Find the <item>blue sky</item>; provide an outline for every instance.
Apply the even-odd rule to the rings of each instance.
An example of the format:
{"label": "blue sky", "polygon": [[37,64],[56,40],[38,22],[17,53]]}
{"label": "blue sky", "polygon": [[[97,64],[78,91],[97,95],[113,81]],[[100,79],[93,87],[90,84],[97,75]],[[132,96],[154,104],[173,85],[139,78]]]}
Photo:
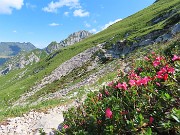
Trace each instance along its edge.
{"label": "blue sky", "polygon": [[156,0],[52,0],[0,0],[0,42],[11,42],[9,41],[18,42],[29,42],[33,43],[36,47],[41,48],[45,47],[52,41],[56,41],[58,42],[66,38],[70,34],[77,31],[82,30],[87,30],[95,33],[104,29],[111,24],[128,16],[152,4]]}

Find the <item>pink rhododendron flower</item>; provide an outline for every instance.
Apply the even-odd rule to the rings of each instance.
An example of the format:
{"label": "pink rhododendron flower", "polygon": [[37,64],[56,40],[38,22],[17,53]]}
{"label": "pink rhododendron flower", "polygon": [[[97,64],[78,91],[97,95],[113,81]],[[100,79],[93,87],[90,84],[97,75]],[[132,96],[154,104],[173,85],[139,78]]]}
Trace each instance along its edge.
{"label": "pink rhododendron flower", "polygon": [[106,114],[104,115],[108,118],[112,118],[112,112],[110,108],[107,108],[105,112]]}
{"label": "pink rhododendron flower", "polygon": [[68,125],[64,125],[63,128],[66,129],[70,127]]}
{"label": "pink rhododendron flower", "polygon": [[141,72],[143,71],[142,68],[138,68],[138,71]]}
{"label": "pink rhododendron flower", "polygon": [[153,63],[153,66],[156,67],[160,65],[160,61],[155,60]]}
{"label": "pink rhododendron flower", "polygon": [[165,79],[163,80],[167,80],[168,78],[168,74],[165,74],[163,78]]}
{"label": "pink rhododendron flower", "polygon": [[159,75],[158,73],[157,78],[162,79],[163,79],[163,77],[160,73]]}
{"label": "pink rhododendron flower", "polygon": [[172,59],[174,61],[180,60],[180,56],[174,55]]}
{"label": "pink rhododendron flower", "polygon": [[99,93],[98,95],[98,99],[101,100],[102,98],[102,93]]}
{"label": "pink rhododendron flower", "polygon": [[129,80],[129,83],[131,87],[136,85],[136,81],[134,80]]}
{"label": "pink rhododendron flower", "polygon": [[149,119],[149,124],[151,125],[153,123],[154,119],[151,115]]}
{"label": "pink rhododendron flower", "polygon": [[117,83],[116,88],[119,88],[120,90],[121,86],[121,83],[118,82],[118,85]]}
{"label": "pink rhododendron flower", "polygon": [[122,87],[121,85],[122,89],[127,90],[127,86],[126,82],[123,82]]}
{"label": "pink rhododendron flower", "polygon": [[160,83],[156,82],[157,87],[158,86],[161,86]]}
{"label": "pink rhododendron flower", "polygon": [[155,60],[160,61],[164,59],[164,58],[160,56],[159,56],[155,58],[157,59]]}
{"label": "pink rhododendron flower", "polygon": [[140,78],[136,73],[135,74],[133,70],[129,75],[129,78],[132,79],[136,79]]}
{"label": "pink rhododendron flower", "polygon": [[175,69],[171,67],[167,69],[168,71],[168,73],[172,73],[172,75],[175,71]]}
{"label": "pink rhododendron flower", "polygon": [[145,85],[147,85],[147,83],[151,80],[147,77],[143,77],[145,78],[141,79],[141,83]]}
{"label": "pink rhododendron flower", "polygon": [[[170,67],[167,65],[163,69],[166,68],[166,72],[171,73],[173,74],[175,72],[175,69],[173,67]],[[162,70],[162,69],[161,69]]]}
{"label": "pink rhododendron flower", "polygon": [[143,58],[147,61],[151,60],[146,56]]}
{"label": "pink rhododendron flower", "polygon": [[109,82],[108,85],[110,87],[112,87],[114,83],[113,81],[111,82]]}
{"label": "pink rhododendron flower", "polygon": [[136,81],[136,85],[139,86],[143,85],[142,84],[142,83],[141,79],[140,79]]}
{"label": "pink rhododendron flower", "polygon": [[108,91],[106,90],[105,89],[105,93],[108,97],[110,95]]}
{"label": "pink rhododendron flower", "polygon": [[120,89],[127,90],[127,86],[126,82],[121,83],[123,84],[119,83],[115,86]]}

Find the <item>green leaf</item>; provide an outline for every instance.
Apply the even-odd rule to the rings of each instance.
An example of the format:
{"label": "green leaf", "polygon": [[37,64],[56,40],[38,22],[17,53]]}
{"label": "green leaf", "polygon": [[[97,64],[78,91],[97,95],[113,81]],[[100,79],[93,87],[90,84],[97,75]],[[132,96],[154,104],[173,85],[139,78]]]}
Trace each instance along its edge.
{"label": "green leaf", "polygon": [[167,93],[165,93],[165,95],[166,99],[170,99],[170,95]]}
{"label": "green leaf", "polygon": [[171,113],[171,117],[179,123],[180,121],[177,116],[176,116],[172,114]]}
{"label": "green leaf", "polygon": [[150,127],[149,127],[147,131],[146,135],[152,135],[152,131]]}

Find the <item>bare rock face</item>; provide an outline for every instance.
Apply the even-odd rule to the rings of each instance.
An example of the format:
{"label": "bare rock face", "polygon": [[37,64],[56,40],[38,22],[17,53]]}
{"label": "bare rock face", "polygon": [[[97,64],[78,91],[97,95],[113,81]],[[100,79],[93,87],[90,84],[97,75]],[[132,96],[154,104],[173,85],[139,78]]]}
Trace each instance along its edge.
{"label": "bare rock face", "polygon": [[[65,41],[66,45],[64,43],[65,46],[69,45],[73,45],[74,43],[79,42],[84,39],[90,36],[91,35],[92,35],[90,32],[86,31],[83,30],[83,31],[76,32],[70,35]],[[60,43],[61,45],[61,42]]]}
{"label": "bare rock face", "polygon": [[21,54],[13,58],[9,61],[8,62],[7,64],[6,62],[6,66],[1,72],[0,70],[0,74],[3,74],[4,75],[8,73],[12,70],[19,69],[21,69],[28,65],[32,65],[31,64],[39,62],[40,60],[39,56],[37,55],[33,52],[31,52],[27,57],[25,54]]}
{"label": "bare rock face", "polygon": [[55,42],[51,42],[47,48],[44,49],[48,52],[46,53],[51,53],[60,49],[67,46],[72,45],[83,40],[84,39],[92,35],[93,34],[87,31],[83,30],[81,31],[79,31],[72,34],[67,37],[69,38],[66,38],[66,39],[59,42],[60,43]]}
{"label": "bare rock face", "polygon": [[[111,45],[113,46],[109,49],[105,49],[103,50],[103,54],[99,55],[99,59],[105,58],[108,59],[109,57],[114,58],[121,58],[126,54],[132,51],[136,48],[138,47],[150,45],[155,43],[166,42],[172,39],[176,34],[180,33],[180,22],[177,23],[166,29],[161,30],[157,30],[152,32],[148,34],[143,36],[144,37],[140,37],[133,39],[136,40],[132,43],[128,43],[128,41],[124,40],[126,39],[118,41],[114,44]],[[109,44],[103,43],[101,48],[106,48],[106,44],[107,45]],[[125,38],[127,35],[126,33]]]}
{"label": "bare rock face", "polygon": [[178,11],[174,10],[172,10],[164,14],[162,14],[158,16],[152,20],[152,24],[156,24],[170,17],[176,13]]}
{"label": "bare rock face", "polygon": [[172,29],[171,33],[174,35],[178,33],[180,33],[180,23],[178,23],[172,27]]}

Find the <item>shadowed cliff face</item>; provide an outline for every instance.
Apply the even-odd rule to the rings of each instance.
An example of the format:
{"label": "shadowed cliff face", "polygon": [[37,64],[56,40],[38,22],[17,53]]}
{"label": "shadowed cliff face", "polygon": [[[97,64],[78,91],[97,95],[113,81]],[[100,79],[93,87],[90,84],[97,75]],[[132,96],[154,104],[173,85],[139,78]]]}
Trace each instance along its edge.
{"label": "shadowed cliff face", "polygon": [[2,65],[10,58],[0,58],[0,65]]}
{"label": "shadowed cliff face", "polygon": [[17,46],[13,45],[8,47],[12,50],[12,54],[10,55],[14,55],[13,56],[18,54],[21,50],[21,48]]}

